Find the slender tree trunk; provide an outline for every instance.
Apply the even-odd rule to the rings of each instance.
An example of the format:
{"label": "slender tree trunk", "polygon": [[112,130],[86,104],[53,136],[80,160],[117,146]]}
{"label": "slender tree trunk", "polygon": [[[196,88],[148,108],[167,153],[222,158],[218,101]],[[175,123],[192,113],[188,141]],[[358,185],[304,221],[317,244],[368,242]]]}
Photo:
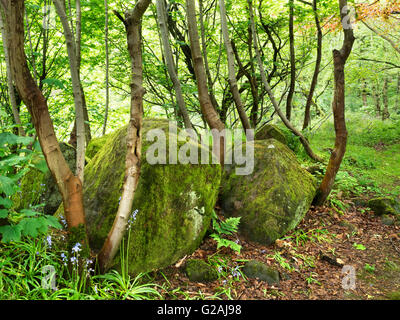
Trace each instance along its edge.
{"label": "slender tree trunk", "polygon": [[105,107],[105,111],[103,128],[102,135],[104,136],[106,132],[107,123],[108,119],[109,99],[109,59],[108,38],[108,0],[104,0],[105,6],[105,57],[106,63],[105,78],[106,92]]}
{"label": "slender tree trunk", "polygon": [[325,175],[320,185],[313,203],[319,206],[323,205],[330,193],[335,180],[336,175],[339,170],[340,166],[346,150],[347,138],[348,133],[347,132],[345,118],[345,64],[351,52],[355,39],[353,33],[352,26],[345,26],[343,22],[346,21],[346,16],[348,13],[347,0],[339,0],[339,6],[341,19],[343,27],[344,37],[342,48],[339,50],[333,50],[334,74],[335,85],[332,106],[334,117],[334,124],[336,137],[335,140],[335,146],[332,152],[326,171]]}
{"label": "slender tree trunk", "polygon": [[389,118],[390,116],[389,110],[388,95],[388,89],[389,81],[388,77],[385,77],[384,81],[383,92],[383,100],[384,108],[382,114],[382,120],[385,120]]}
{"label": "slender tree trunk", "polygon": [[397,86],[397,90],[396,103],[395,108],[396,112],[399,112],[400,110],[400,72],[398,73]]}
{"label": "slender tree trunk", "polygon": [[242,101],[240,95],[236,79],[236,74],[234,62],[235,62],[235,58],[231,43],[229,36],[227,21],[226,16],[226,11],[225,4],[224,0],[219,0],[220,11],[221,25],[227,57],[228,63],[228,73],[230,89],[238,112],[244,130],[251,129],[250,122],[248,118]]}
{"label": "slender tree trunk", "polygon": [[79,178],[73,174],[64,158],[59,146],[54,130],[53,124],[49,114],[47,103],[42,93],[37,86],[29,70],[24,50],[24,24],[23,20],[24,6],[24,0],[1,0],[0,4],[3,8],[6,15],[6,27],[8,39],[13,39],[9,42],[9,48],[11,69],[20,95],[32,117],[32,121],[34,126],[44,155],[49,169],[53,177],[57,184],[63,200],[64,210],[69,230],[72,232],[76,232],[74,240],[79,241],[87,248],[88,244],[86,233],[86,227],[82,193],[82,184]]}
{"label": "slender tree trunk", "polygon": [[121,199],[117,214],[112,227],[104,244],[98,256],[99,267],[102,272],[108,270],[119,248],[122,239],[125,234],[129,217],[131,215],[132,205],[140,174],[142,124],[143,110],[143,96],[145,91],[142,85],[143,79],[141,41],[141,31],[142,17],[152,0],[138,0],[133,10],[127,12],[123,21],[126,29],[127,37],[128,49],[131,59],[131,100],[130,119],[127,136],[127,146],[125,175]]}
{"label": "slender tree trunk", "polygon": [[290,55],[290,83],[286,106],[286,117],[290,122],[292,110],[293,95],[294,96],[296,80],[296,66],[295,59],[294,36],[294,0],[289,0],[289,33]]}
{"label": "slender tree trunk", "polygon": [[[195,4],[195,0],[186,0],[187,18],[188,27],[191,49],[193,65],[196,77],[199,99],[201,110],[210,128],[218,130],[220,132],[226,128],[220,119],[218,114],[213,106],[208,92],[207,79],[200,47],[198,30],[197,26]],[[219,159],[222,166],[224,163],[224,153],[225,147],[224,138],[220,137],[220,144]]]}
{"label": "slender tree trunk", "polygon": [[317,55],[315,67],[313,76],[306,102],[304,119],[303,126],[304,131],[309,125],[311,121],[311,115],[310,111],[313,100],[313,96],[317,85],[320,68],[322,57],[322,40],[323,36],[319,20],[317,9],[317,0],[313,0],[313,9],[316,27],[317,29]]}
{"label": "slender tree trunk", "polygon": [[162,43],[164,50],[165,54],[165,58],[168,74],[172,81],[176,95],[176,99],[180,113],[181,113],[185,127],[185,128],[189,129],[193,129],[185,103],[183,95],[180,81],[177,74],[175,70],[176,67],[173,58],[173,56],[169,40],[167,22],[167,15],[164,0],[156,0],[157,13],[157,17]]}
{"label": "slender tree trunk", "polygon": [[375,102],[375,106],[376,116],[380,117],[381,115],[381,107],[380,103],[381,99],[381,94],[379,90],[378,85],[374,85],[373,88],[373,97]]}
{"label": "slender tree trunk", "polygon": [[61,0],[53,0],[57,13],[59,16],[62,23],[65,38],[67,47],[67,51],[69,60],[71,77],[75,108],[75,112],[76,116],[75,121],[76,125],[77,147],[77,158],[76,173],[83,185],[84,177],[85,153],[86,146],[85,125],[82,89],[80,81],[78,53],[80,50],[77,49],[73,34],[68,23],[68,19],[65,12],[64,6]]}
{"label": "slender tree trunk", "polygon": [[6,69],[7,84],[8,92],[9,97],[12,111],[15,124],[18,126],[18,134],[21,136],[25,136],[25,132],[22,125],[17,105],[14,89],[13,82],[13,78],[11,70],[10,60],[9,55],[8,46],[7,42],[8,42],[5,31],[3,23],[2,13],[0,11],[0,26],[2,38],[4,55],[5,59]]}
{"label": "slender tree trunk", "polygon": [[209,89],[209,93],[210,99],[215,110],[218,110],[218,105],[214,92],[214,83],[213,83],[209,67],[207,53],[207,48],[205,30],[204,24],[203,9],[203,0],[199,0],[199,14],[201,38],[201,48],[203,55],[204,66],[207,78],[207,81]]}
{"label": "slender tree trunk", "polygon": [[250,77],[248,77],[250,84],[253,101],[252,102],[252,106],[250,114],[250,119],[253,128],[256,128],[258,121],[259,98],[258,91],[258,87],[257,78],[255,72],[254,58],[252,50],[253,41],[254,37],[253,33],[253,29],[249,25],[248,30],[248,36],[247,40],[249,56],[250,64],[250,70],[251,72]]}
{"label": "slender tree trunk", "polygon": [[36,83],[37,82],[38,76],[37,77],[36,58],[34,54],[33,55],[33,50],[32,39],[30,30],[31,28],[31,24],[29,23],[28,14],[27,10],[25,10],[25,16],[27,29],[27,33],[28,37],[30,50],[31,54],[31,63],[33,72],[33,76]]}
{"label": "slender tree trunk", "polygon": [[367,106],[368,105],[367,96],[367,82],[364,80],[362,84],[361,93],[363,106]]}
{"label": "slender tree trunk", "polygon": [[250,20],[250,24],[252,29],[253,37],[253,44],[255,52],[257,63],[259,68],[262,81],[265,89],[268,94],[276,113],[278,114],[285,126],[293,132],[297,136],[298,136],[307,154],[315,161],[322,162],[322,159],[315,154],[312,150],[310,145],[306,138],[293,126],[280,109],[277,101],[273,93],[268,81],[261,58],[257,42],[253,10],[252,0],[246,0],[248,1]]}

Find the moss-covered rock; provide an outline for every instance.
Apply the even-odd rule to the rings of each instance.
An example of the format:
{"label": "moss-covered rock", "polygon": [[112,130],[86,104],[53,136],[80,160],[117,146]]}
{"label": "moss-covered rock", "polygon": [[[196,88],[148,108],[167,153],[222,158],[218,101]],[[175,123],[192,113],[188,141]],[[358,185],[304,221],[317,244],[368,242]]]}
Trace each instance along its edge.
{"label": "moss-covered rock", "polygon": [[392,197],[378,197],[372,199],[368,201],[368,207],[372,209],[375,213],[377,215],[400,215],[400,202],[396,199]]}
{"label": "moss-covered rock", "polygon": [[[38,169],[32,168],[28,173],[24,175],[20,182],[21,191],[14,196],[13,200],[15,209],[18,210],[29,207],[31,205],[36,205],[44,203],[43,212],[50,215],[54,214],[57,210],[61,203],[62,199],[57,186],[49,170],[44,173]],[[76,165],[76,151],[73,147],[66,143],[60,143],[60,148],[71,170],[75,171]]]}
{"label": "moss-covered rock", "polygon": [[195,282],[209,282],[214,281],[218,279],[218,274],[217,270],[208,264],[204,261],[199,259],[192,259],[187,261],[185,267],[185,271],[190,281]]}
{"label": "moss-covered rock", "polygon": [[273,268],[269,267],[263,263],[259,261],[255,260],[254,260],[247,261],[242,270],[245,275],[249,278],[259,279],[260,280],[265,281],[270,285],[280,284],[279,283],[280,279],[279,272]]}
{"label": "moss-covered rock", "polygon": [[[146,158],[146,150],[155,142],[146,142],[146,134],[151,129],[162,129],[166,134],[167,148],[168,152],[168,128],[169,122],[165,120],[147,120],[143,122],[142,141],[142,154],[141,173],[133,204],[133,211],[138,210],[136,218],[131,227],[129,237],[124,240],[126,246],[128,269],[130,273],[144,272],[168,266],[184,256],[193,252],[201,242],[211,221],[211,214],[217,198],[221,177],[221,170],[219,165],[165,164],[150,165]],[[102,148],[93,158],[85,168],[84,202],[88,227],[89,239],[92,249],[96,250],[100,249],[113,223],[120,199],[124,177],[127,127],[123,127],[110,135]],[[115,267],[118,267],[119,258],[115,259]],[[196,143],[196,149],[201,147]]]}
{"label": "moss-covered rock", "polygon": [[109,136],[110,135],[104,135],[104,136],[97,138],[95,138],[91,139],[86,149],[86,157],[90,159],[92,159],[104,145],[107,140]]}
{"label": "moss-covered rock", "polygon": [[255,135],[255,140],[264,140],[273,138],[279,141],[284,144],[287,144],[287,141],[285,135],[279,127],[273,124],[266,124],[259,129],[258,129]]}
{"label": "moss-covered rock", "polygon": [[220,200],[223,212],[226,216],[241,217],[239,228],[241,233],[250,240],[269,245],[295,227],[302,219],[309,208],[316,192],[316,182],[312,175],[300,166],[294,153],[287,147],[275,139],[253,141],[254,149],[254,170],[252,174],[245,176],[239,176],[235,174],[234,166],[230,167],[230,171],[225,176],[221,190]]}

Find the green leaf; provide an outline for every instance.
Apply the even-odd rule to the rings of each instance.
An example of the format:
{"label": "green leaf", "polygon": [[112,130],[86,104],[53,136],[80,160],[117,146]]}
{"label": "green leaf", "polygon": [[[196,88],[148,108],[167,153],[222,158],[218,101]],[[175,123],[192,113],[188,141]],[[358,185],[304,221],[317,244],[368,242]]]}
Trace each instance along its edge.
{"label": "green leaf", "polygon": [[9,213],[7,209],[0,209],[0,218],[7,218]]}
{"label": "green leaf", "polygon": [[48,225],[54,228],[58,229],[62,229],[62,226],[56,217],[52,216],[47,216],[44,218],[46,218]]}
{"label": "green leaf", "polygon": [[37,237],[39,228],[41,223],[35,218],[25,218],[21,220],[18,225],[21,227],[22,234],[25,236]]}
{"label": "green leaf", "polygon": [[366,247],[364,245],[355,243],[354,242],[353,246],[355,249],[360,250],[366,250]]}
{"label": "green leaf", "polygon": [[28,217],[34,217],[39,215],[39,213],[33,210],[29,209],[23,209],[19,211],[25,216]]}
{"label": "green leaf", "polygon": [[0,234],[2,234],[2,240],[0,240],[4,243],[8,243],[14,241],[19,241],[21,237],[21,227],[18,225],[8,225],[4,226],[1,226],[0,229]]}
{"label": "green leaf", "polygon": [[28,136],[27,137],[21,136],[16,135],[10,132],[3,132],[1,133],[0,134],[0,145],[6,145],[4,144],[13,145],[18,144],[29,145],[33,140],[33,138]]}
{"label": "green leaf", "polygon": [[10,209],[12,207],[13,203],[11,199],[7,198],[0,197],[0,206],[2,206],[7,209]]}
{"label": "green leaf", "polygon": [[47,84],[50,86],[56,87],[60,89],[65,89],[65,87],[62,81],[58,79],[47,78],[42,81],[42,83]]}
{"label": "green leaf", "polygon": [[11,196],[15,191],[14,187],[16,186],[13,180],[8,177],[4,176],[0,176],[0,192],[4,192],[7,196]]}
{"label": "green leaf", "polygon": [[46,161],[43,159],[36,163],[34,163],[34,167],[39,170],[43,173],[47,173],[49,171]]}

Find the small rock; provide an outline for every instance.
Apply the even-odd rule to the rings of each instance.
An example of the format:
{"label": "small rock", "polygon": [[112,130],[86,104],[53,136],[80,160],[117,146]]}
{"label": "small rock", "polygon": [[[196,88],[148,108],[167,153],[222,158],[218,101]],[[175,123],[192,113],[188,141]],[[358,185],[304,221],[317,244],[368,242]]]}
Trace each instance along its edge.
{"label": "small rock", "polygon": [[394,198],[390,197],[377,197],[379,198],[374,198],[370,200],[369,199],[368,205],[375,213],[375,214],[380,216],[385,215],[400,215],[400,202]]}
{"label": "small rock", "polygon": [[218,279],[218,273],[212,266],[208,265],[205,261],[198,259],[192,259],[187,261],[185,267],[185,271],[190,281],[195,282],[210,282]]}
{"label": "small rock", "polygon": [[253,278],[265,281],[270,285],[274,285],[275,284],[279,285],[279,281],[280,277],[278,271],[272,268],[267,266],[263,263],[259,261],[255,260],[249,260],[244,266],[242,270],[245,275],[249,278]]}
{"label": "small rock", "polygon": [[387,215],[382,215],[381,220],[382,224],[389,226],[393,225],[395,221],[394,220],[393,218]]}
{"label": "small rock", "polygon": [[339,223],[339,225],[344,227],[348,229],[348,231],[352,232],[357,230],[357,227],[351,223],[343,220]]}

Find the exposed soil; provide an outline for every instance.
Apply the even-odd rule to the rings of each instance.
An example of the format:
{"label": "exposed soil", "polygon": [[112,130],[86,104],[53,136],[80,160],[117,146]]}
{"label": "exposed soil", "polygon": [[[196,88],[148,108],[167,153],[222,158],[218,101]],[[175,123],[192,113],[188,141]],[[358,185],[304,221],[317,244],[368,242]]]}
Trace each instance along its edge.
{"label": "exposed soil", "polygon": [[[384,225],[379,217],[365,207],[355,206],[352,201],[346,200],[350,208],[341,215],[331,208],[311,208],[302,222],[290,236],[276,241],[275,245],[265,246],[244,240],[239,234],[239,242],[242,246],[241,254],[237,254],[230,249],[224,248],[217,251],[215,241],[209,238],[205,239],[199,249],[185,259],[198,258],[208,261],[219,258],[226,259],[231,267],[242,266],[246,260],[256,259],[276,268],[280,271],[281,280],[279,285],[271,286],[265,282],[255,279],[245,279],[241,277],[234,277],[228,272],[220,276],[219,280],[207,283],[190,282],[184,271],[184,261],[153,274],[157,283],[164,286],[163,294],[166,299],[197,299],[201,298],[246,299],[258,300],[265,299],[372,299],[389,299],[394,291],[400,291],[400,227],[395,225]],[[350,275],[342,272],[343,265],[350,266],[356,272],[355,288],[344,289],[342,284],[351,286]],[[277,251],[284,260],[280,265],[273,256]]]}

